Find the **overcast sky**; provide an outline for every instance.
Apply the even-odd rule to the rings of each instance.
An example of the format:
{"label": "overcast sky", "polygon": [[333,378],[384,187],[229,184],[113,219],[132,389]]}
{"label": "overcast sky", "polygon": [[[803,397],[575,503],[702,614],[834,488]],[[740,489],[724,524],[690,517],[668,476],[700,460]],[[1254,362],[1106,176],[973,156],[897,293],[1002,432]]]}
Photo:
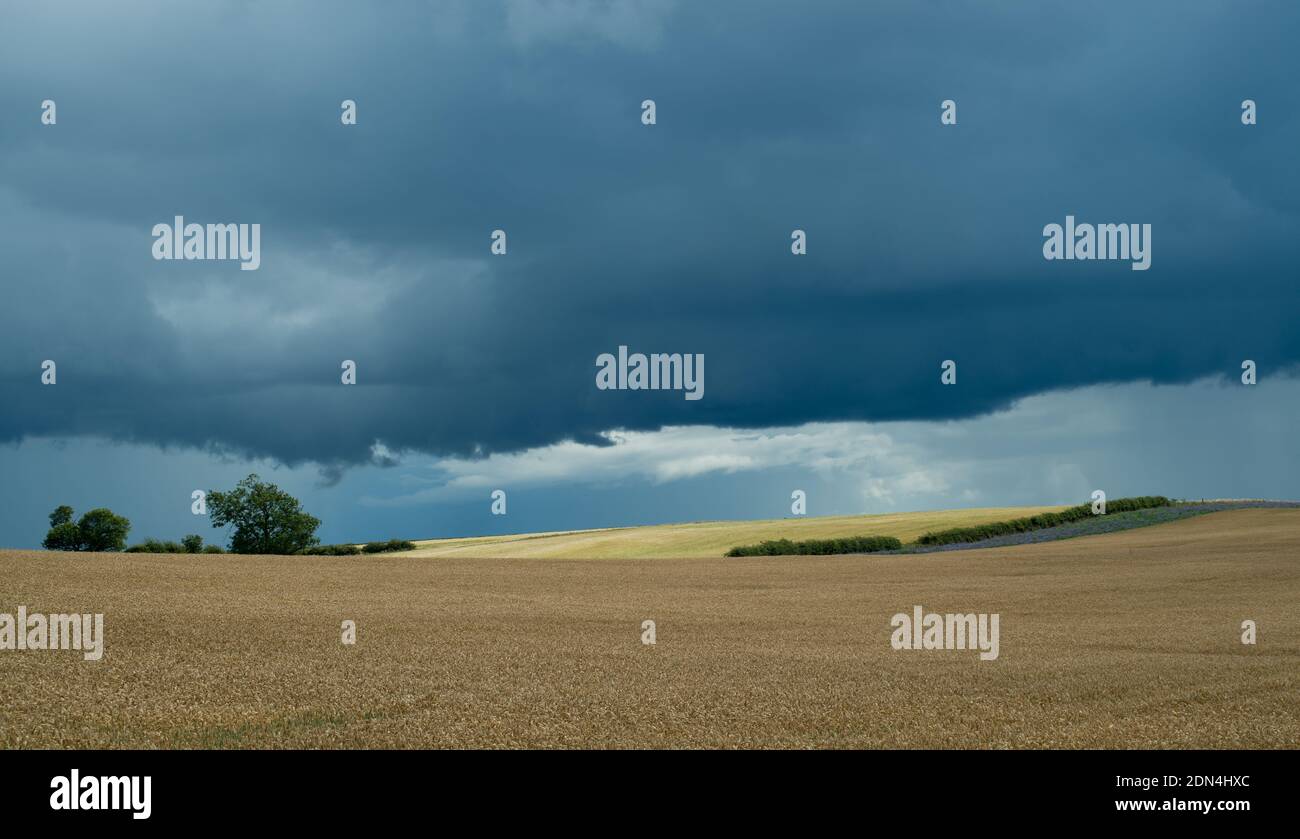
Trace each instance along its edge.
{"label": "overcast sky", "polygon": [[[330,541],[788,515],[791,490],[807,490],[810,515],[994,504],[1083,502],[1096,487],[1118,495],[1298,497],[1300,370],[1300,99],[1295,86],[1300,8],[1290,3],[1113,4],[1108,11],[1067,2],[963,3],[518,2],[497,3],[61,3],[6,6],[0,48],[0,545],[37,546],[54,505],[109,506],[134,520],[133,540],[214,532],[189,514],[190,491],[225,487],[254,469],[300,495]],[[151,229],[179,214],[193,222],[261,224],[261,268],[250,272],[229,261],[154,261]],[[595,358],[618,349],[705,354],[705,396],[595,388]],[[1081,222],[1151,224],[1151,268],[1133,272],[1126,261],[1046,262],[1042,230],[1070,214]],[[509,492],[508,516],[489,515],[490,491]],[[939,384],[942,360],[958,361],[957,385]],[[1257,361],[1259,385],[1240,384],[1242,360]],[[341,100],[356,100],[358,124],[340,124]],[[807,230],[808,254],[790,254],[793,229]],[[357,385],[339,383],[342,360],[357,361]],[[492,230],[507,231],[508,254],[490,254]],[[957,102],[957,125],[940,125],[942,100]],[[1257,101],[1258,125],[1242,125],[1241,101]],[[58,384],[40,383],[44,359],[58,362]],[[642,100],[656,100],[657,124],[641,124]],[[57,102],[57,125],[41,124],[44,99]]]}

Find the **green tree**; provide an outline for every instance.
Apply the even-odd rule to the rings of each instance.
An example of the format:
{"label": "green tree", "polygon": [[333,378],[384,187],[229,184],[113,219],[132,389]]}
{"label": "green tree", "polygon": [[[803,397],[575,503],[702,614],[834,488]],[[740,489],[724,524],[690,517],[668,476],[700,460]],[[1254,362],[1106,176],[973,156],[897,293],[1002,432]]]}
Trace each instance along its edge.
{"label": "green tree", "polygon": [[61,505],[54,510],[49,516],[50,526],[52,529],[72,522],[74,516],[74,512],[73,508],[67,505]]}
{"label": "green tree", "polygon": [[300,501],[272,484],[264,482],[255,474],[251,474],[229,492],[210,491],[206,497],[213,527],[233,526],[229,547],[233,553],[250,554],[275,554],[288,555],[320,543],[314,534],[321,521],[302,510]]}
{"label": "green tree", "polygon": [[122,551],[126,543],[126,538],[131,526],[129,519],[115,514],[107,508],[97,508],[84,514],[78,523],[83,551]]}
{"label": "green tree", "polygon": [[201,552],[203,545],[203,537],[197,534],[191,534],[183,537],[181,541],[187,553],[195,554]]}
{"label": "green tree", "polygon": [[47,550],[60,551],[82,551],[81,532],[78,526],[70,521],[65,521],[54,526],[50,529],[42,544]]}

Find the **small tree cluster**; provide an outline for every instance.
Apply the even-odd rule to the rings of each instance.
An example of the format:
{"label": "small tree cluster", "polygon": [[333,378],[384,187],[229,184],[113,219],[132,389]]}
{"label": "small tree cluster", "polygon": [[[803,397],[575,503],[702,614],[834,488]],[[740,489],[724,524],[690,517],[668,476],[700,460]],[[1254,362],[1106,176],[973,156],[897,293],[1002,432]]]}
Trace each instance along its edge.
{"label": "small tree cluster", "polygon": [[117,515],[107,508],[98,508],[89,511],[74,523],[74,509],[62,504],[49,517],[51,527],[42,544],[47,550],[89,552],[123,551],[131,524],[127,518]]}
{"label": "small tree cluster", "polygon": [[[232,526],[229,549],[234,553],[281,555],[305,553],[320,544],[315,534],[321,522],[303,510],[299,501],[273,484],[261,481],[256,474],[251,474],[230,491],[212,491],[206,496],[212,525],[216,527]],[[129,520],[105,508],[92,509],[75,522],[73,508],[62,504],[49,517],[50,529],[43,542],[45,549],[62,551],[123,551],[131,525]],[[151,539],[130,548],[129,552],[206,554],[224,552],[218,545],[204,545],[201,535],[189,534],[179,542]],[[403,540],[369,544],[363,549],[368,553],[412,549],[414,545]],[[352,548],[348,553],[361,552],[361,548]]]}

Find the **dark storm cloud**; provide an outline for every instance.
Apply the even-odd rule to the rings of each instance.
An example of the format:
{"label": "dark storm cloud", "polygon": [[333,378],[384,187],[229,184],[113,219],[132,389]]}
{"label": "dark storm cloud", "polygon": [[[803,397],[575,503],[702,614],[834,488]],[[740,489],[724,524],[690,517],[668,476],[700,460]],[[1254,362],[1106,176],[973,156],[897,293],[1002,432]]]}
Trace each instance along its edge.
{"label": "dark storm cloud", "polygon": [[[333,478],[349,463],[392,460],[372,447],[458,454],[512,450],[567,438],[595,442],[602,430],[703,422],[756,428],[818,420],[944,419],[986,412],[1038,391],[1139,378],[1172,383],[1235,370],[1248,357],[1270,376],[1300,361],[1297,319],[1298,102],[1293,44],[1300,12],[1288,4],[1174,4],[1075,9],[1073,4],[810,4],[804,7],[726,3],[556,5],[386,4],[381,12],[352,5],[98,8],[8,11],[0,60],[0,246],[5,254],[0,331],[0,439],[83,434],[323,463]],[[243,273],[234,263],[152,261],[150,228],[180,213],[189,221],[261,223],[262,269]],[[1081,221],[1151,223],[1153,267],[1137,273],[1121,262],[1046,263],[1040,230],[1070,213]],[[595,356],[625,344],[635,351],[704,353],[706,398],[688,402],[677,392],[596,391]],[[489,231],[508,231],[509,256],[489,256]],[[959,386],[939,385],[940,361],[958,360]],[[337,383],[342,359],[358,361],[359,386]],[[1259,101],[1260,125],[1240,125],[1240,101]],[[359,125],[339,125],[339,101],[357,100]],[[957,100],[958,126],[939,126],[939,102]],[[789,254],[791,229],[808,230],[809,255]],[[58,101],[58,126],[40,126],[38,104]],[[58,386],[39,384],[41,360],[59,362]],[[639,124],[642,99],[656,99],[659,125]]]}

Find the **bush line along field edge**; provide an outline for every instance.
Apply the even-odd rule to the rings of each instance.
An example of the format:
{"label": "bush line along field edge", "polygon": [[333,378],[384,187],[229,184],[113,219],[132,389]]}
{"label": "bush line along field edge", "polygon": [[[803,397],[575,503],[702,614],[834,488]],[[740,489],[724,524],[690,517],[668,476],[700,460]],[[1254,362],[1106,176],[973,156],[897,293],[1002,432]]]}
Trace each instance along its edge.
{"label": "bush line along field edge", "polygon": [[[1095,514],[1091,504],[1082,504],[1057,512],[1042,513],[1034,516],[925,533],[914,544],[924,546],[977,542],[999,536],[1049,528],[1085,519]],[[788,539],[766,540],[755,545],[733,547],[726,553],[727,557],[854,554],[901,550],[904,546],[900,539],[887,536],[866,536],[831,539],[814,539],[795,542]],[[1165,496],[1141,496],[1130,498],[1122,498],[1106,502],[1106,514],[1120,513],[1152,508],[1169,506],[1173,503]]]}

